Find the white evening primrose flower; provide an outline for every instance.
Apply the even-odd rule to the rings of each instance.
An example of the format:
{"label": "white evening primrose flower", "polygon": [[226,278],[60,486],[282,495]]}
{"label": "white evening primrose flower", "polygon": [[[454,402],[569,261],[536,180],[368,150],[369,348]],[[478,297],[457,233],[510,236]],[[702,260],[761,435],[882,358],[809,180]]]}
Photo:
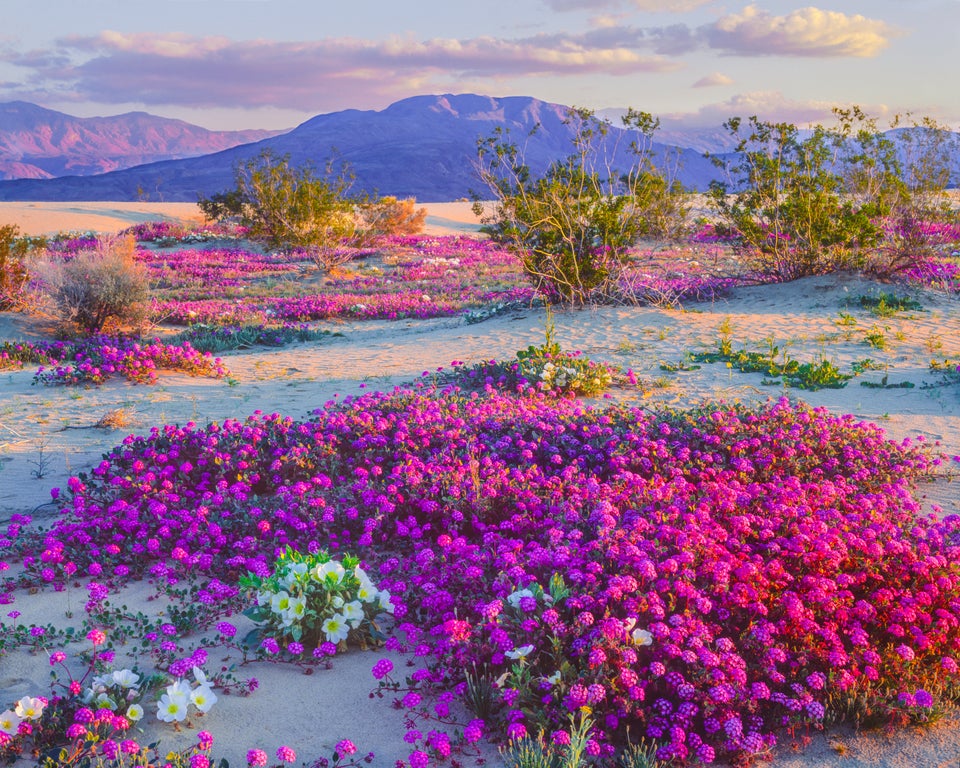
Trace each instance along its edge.
{"label": "white evening primrose flower", "polygon": [[218,700],[212,689],[207,685],[200,685],[190,693],[190,700],[193,704],[200,712],[205,713],[209,711]]}
{"label": "white evening primrose flower", "polygon": [[302,596],[291,598],[289,607],[286,613],[294,619],[298,620],[304,617],[306,610],[306,597]]}
{"label": "white evening primrose flower", "polygon": [[14,711],[8,709],[0,714],[0,731],[10,736],[16,736],[18,732],[18,728],[22,718],[17,715]]}
{"label": "white evening primrose flower", "polygon": [[558,670],[549,676],[542,678],[545,683],[552,687],[560,682],[561,678],[561,672]]}
{"label": "white evening primrose flower", "polygon": [[332,560],[325,563],[319,564],[314,568],[311,574],[314,579],[319,582],[334,585],[341,583],[344,577],[346,572],[340,562]]}
{"label": "white evening primrose flower", "polygon": [[365,603],[373,602],[378,597],[378,591],[371,581],[361,581],[360,585],[357,590],[357,596],[359,600]]}
{"label": "white evening primrose flower", "polygon": [[192,666],[192,672],[195,682],[199,685],[211,685],[203,669],[197,666]]}
{"label": "white evening primrose flower", "polygon": [[164,722],[179,722],[185,720],[187,713],[187,702],[178,696],[171,696],[166,693],[159,698],[157,718]]}
{"label": "white evening primrose flower", "polygon": [[39,719],[42,714],[45,704],[40,698],[25,696],[16,703],[14,710],[17,716],[23,719],[30,720],[34,720]]}
{"label": "white evening primrose flower", "polygon": [[385,612],[392,615],[394,612],[394,607],[391,596],[387,590],[381,590],[378,594],[378,600],[380,608]]}
{"label": "white evening primrose flower", "polygon": [[350,628],[345,618],[342,614],[336,614],[323,622],[321,627],[328,641],[335,643],[346,640],[349,634]]}
{"label": "white evening primrose flower", "polygon": [[272,596],[270,603],[271,609],[275,614],[282,614],[289,609],[291,597],[289,593],[285,591],[280,591],[280,592]]}
{"label": "white evening primrose flower", "polygon": [[360,601],[356,600],[345,604],[343,608],[342,614],[351,627],[357,627],[364,617],[363,607]]}
{"label": "white evening primrose flower", "polygon": [[287,589],[300,582],[304,576],[308,574],[308,567],[306,563],[298,562],[289,564],[285,573],[280,582],[283,587]]}
{"label": "white evening primrose flower", "polygon": [[129,669],[120,669],[122,670],[117,670],[112,673],[112,679],[113,683],[125,689],[134,688],[139,682],[140,676]]}
{"label": "white evening primrose flower", "polygon": [[518,608],[522,598],[526,597],[535,598],[534,593],[528,589],[519,589],[507,596],[507,601],[510,606],[514,608]]}
{"label": "white evening primrose flower", "polygon": [[257,605],[261,607],[270,604],[273,597],[273,593],[265,590],[257,591],[256,599]]}
{"label": "white evening primrose flower", "polygon": [[189,699],[191,689],[189,684],[182,680],[178,680],[166,687],[164,696],[181,701],[185,705]]}
{"label": "white evening primrose flower", "polygon": [[114,712],[117,708],[117,702],[109,695],[105,692],[99,694],[94,698],[93,703],[97,709],[108,709]]}
{"label": "white evening primrose flower", "polygon": [[533,645],[525,645],[510,651],[506,651],[504,655],[513,660],[519,660],[523,659],[533,651],[534,647]]}
{"label": "white evening primrose flower", "polygon": [[652,645],[653,641],[653,637],[651,633],[643,629],[634,629],[631,634],[633,642],[639,645],[644,646]]}
{"label": "white evening primrose flower", "polygon": [[144,715],[144,709],[138,704],[134,703],[129,705],[126,712],[125,717],[132,722],[138,722]]}

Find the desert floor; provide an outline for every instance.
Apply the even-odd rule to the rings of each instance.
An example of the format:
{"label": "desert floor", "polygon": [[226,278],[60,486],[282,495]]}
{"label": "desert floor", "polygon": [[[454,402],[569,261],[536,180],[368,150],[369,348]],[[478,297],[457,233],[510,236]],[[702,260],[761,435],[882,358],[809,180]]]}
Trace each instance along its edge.
{"label": "desert floor", "polygon": [[[847,298],[888,289],[855,276],[836,276],[735,290],[726,300],[674,309],[607,307],[555,313],[556,337],[563,347],[634,370],[642,386],[613,395],[643,407],[687,407],[707,401],[754,402],[785,396],[880,424],[894,440],[926,438],[951,456],[960,454],[960,391],[927,370],[931,358],[960,357],[960,297],[913,290],[925,309],[878,320],[844,303]],[[229,353],[224,356],[236,383],[164,373],[154,387],[111,381],[97,388],[45,388],[31,385],[33,369],[0,372],[0,522],[14,513],[32,513],[44,524],[50,488],[65,486],[69,476],[89,469],[129,432],[140,433],[162,424],[243,418],[257,410],[300,418],[332,398],[407,383],[456,359],[469,362],[506,357],[544,338],[545,314],[532,308],[469,326],[460,319],[326,323],[338,336],[274,350]],[[335,659],[333,669],[306,676],[286,665],[255,664],[261,688],[249,698],[225,697],[197,726],[215,734],[216,753],[241,766],[248,747],[292,745],[304,761],[330,755],[335,741],[350,737],[362,752],[376,752],[375,766],[387,766],[406,756],[401,715],[385,700],[369,699],[375,653],[353,652]],[[960,764],[960,719],[953,717],[924,732],[810,734],[814,741],[801,751],[785,740],[770,764],[779,768],[895,766],[902,768],[957,768]],[[723,364],[704,364],[699,370],[663,371],[660,364],[680,362],[688,351],[713,351],[723,322],[729,322],[735,348],[761,349],[768,338],[801,362],[825,357],[848,369],[852,361],[870,357],[883,368],[866,372],[843,389],[803,392],[762,385],[763,376],[728,370]],[[68,230],[115,231],[136,222],[160,218],[193,219],[197,208],[189,204],[1,203],[0,223],[17,223],[24,232],[37,234]],[[47,690],[47,659],[15,653],[0,657],[0,710],[19,697]],[[77,624],[84,592],[17,596],[18,622],[65,624],[71,608]],[[960,514],[960,464],[917,491],[930,510]],[[477,230],[469,203],[429,204],[428,231],[439,234]],[[22,315],[0,314],[0,341],[42,337],[43,322]],[[196,729],[178,733],[150,725],[169,747],[190,744]],[[889,343],[883,351],[865,345],[862,328],[880,325]],[[95,427],[101,417],[120,408],[130,423],[123,430]],[[163,609],[132,587],[122,598],[151,612]],[[860,380],[879,382],[885,375],[889,384],[912,381],[914,389],[866,389]],[[857,316],[857,334],[835,322],[842,310]]]}

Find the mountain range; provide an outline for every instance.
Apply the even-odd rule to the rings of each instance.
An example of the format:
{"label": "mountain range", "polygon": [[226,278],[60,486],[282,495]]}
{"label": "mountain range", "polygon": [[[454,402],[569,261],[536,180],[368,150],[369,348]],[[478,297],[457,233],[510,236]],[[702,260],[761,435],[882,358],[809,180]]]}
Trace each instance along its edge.
{"label": "mountain range", "polygon": [[[233,187],[236,165],[267,150],[278,156],[288,155],[294,165],[309,165],[321,171],[331,162],[345,162],[355,176],[354,191],[440,202],[485,194],[476,172],[477,141],[500,131],[520,147],[533,175],[541,173],[552,162],[571,154],[574,131],[568,120],[569,107],[531,98],[449,94],[410,97],[378,111],[348,110],[315,116],[292,130],[272,135],[263,131],[213,132],[182,122],[135,112],[113,118],[75,118],[22,102],[0,103],[0,172],[34,177],[0,181],[0,200],[29,201],[127,201],[192,202]],[[667,123],[657,132],[651,155],[654,162],[674,169],[678,181],[690,190],[705,190],[720,171],[704,153],[727,158],[733,149],[732,138],[719,128],[692,128]],[[633,137],[618,126],[621,110],[609,109],[597,113],[611,122],[605,142],[612,168],[626,169],[634,163],[628,147]]]}
{"label": "mountain range", "polygon": [[69,175],[88,176],[161,160],[184,158],[207,154],[276,135],[278,131],[249,130],[235,131],[211,131],[182,121],[154,116],[144,112],[135,112],[109,117],[80,118],[21,101],[0,103],[0,179],[42,179]]}
{"label": "mountain range", "polygon": [[[331,159],[347,163],[356,178],[353,190],[438,202],[468,197],[480,184],[475,171],[478,139],[492,134],[497,129],[507,130],[511,140],[523,145],[525,159],[535,173],[544,170],[550,162],[570,154],[573,131],[567,120],[568,107],[527,97],[498,98],[466,94],[411,97],[379,111],[348,110],[316,116],[288,132],[195,157],[147,163],[90,176],[66,176],[0,181],[0,200],[122,200],[193,201],[233,186],[235,165],[268,149],[276,155],[289,155],[294,164],[309,164],[321,171]],[[653,153],[659,159],[676,154],[680,164],[679,180],[690,188],[704,188],[716,171],[700,151],[656,144]],[[620,142],[614,158],[620,167],[628,167],[628,138],[620,128],[611,127],[610,145]],[[4,128],[0,124],[0,147],[4,141]]]}

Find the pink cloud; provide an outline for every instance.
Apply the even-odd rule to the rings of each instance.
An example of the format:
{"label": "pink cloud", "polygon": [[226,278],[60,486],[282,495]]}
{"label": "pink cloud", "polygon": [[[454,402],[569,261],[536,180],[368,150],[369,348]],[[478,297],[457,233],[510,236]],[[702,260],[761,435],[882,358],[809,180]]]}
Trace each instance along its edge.
{"label": "pink cloud", "polygon": [[70,91],[78,98],[110,103],[172,104],[197,107],[233,106],[311,109],[342,101],[343,93],[374,98],[411,90],[443,90],[466,80],[560,74],[601,74],[613,76],[672,70],[679,65],[659,55],[638,52],[637,35],[621,31],[615,35],[541,35],[520,39],[477,38],[417,40],[407,36],[376,40],[333,38],[311,42],[233,41],[222,37],[106,32],[90,37],[73,36],[58,40],[58,56],[8,56],[6,60],[31,70],[30,81],[35,90],[43,83],[50,91]]}

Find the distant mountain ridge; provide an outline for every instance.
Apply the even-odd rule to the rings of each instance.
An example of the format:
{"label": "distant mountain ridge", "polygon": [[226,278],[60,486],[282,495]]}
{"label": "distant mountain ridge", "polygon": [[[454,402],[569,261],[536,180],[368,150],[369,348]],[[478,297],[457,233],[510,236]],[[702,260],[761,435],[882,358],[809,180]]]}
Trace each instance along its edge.
{"label": "distant mountain ridge", "polygon": [[[468,94],[423,95],[404,99],[378,111],[353,109],[315,116],[288,132],[189,158],[153,162],[91,176],[0,181],[0,200],[29,201],[130,201],[146,198],[161,202],[190,202],[233,187],[235,166],[269,148],[275,155],[289,155],[294,165],[308,164],[322,170],[330,160],[347,162],[355,176],[355,191],[416,198],[428,202],[448,201],[485,193],[476,173],[477,141],[499,129],[523,149],[524,158],[534,175],[542,173],[550,163],[571,154],[573,129],[567,122],[569,107],[526,97],[496,97]],[[731,158],[731,138],[720,129],[692,128],[670,124],[654,136],[653,160],[675,170],[678,181],[689,190],[704,191],[721,173],[704,151],[722,160]],[[615,109],[600,113],[613,121],[607,138],[613,168],[622,170],[634,164],[628,148],[632,137],[619,128]],[[0,148],[6,139],[0,127]],[[64,134],[61,144],[69,144]]]}
{"label": "distant mountain ridge", "polygon": [[[524,145],[526,160],[534,172],[543,171],[549,163],[570,153],[572,129],[566,122],[568,107],[531,98],[448,94],[406,98],[379,111],[347,110],[313,117],[287,133],[198,157],[152,163],[81,179],[70,177],[0,182],[0,200],[135,200],[145,191],[156,201],[192,201],[233,186],[234,165],[268,148],[278,155],[289,154],[294,164],[308,163],[321,170],[331,158],[347,162],[357,178],[354,189],[436,202],[467,197],[481,185],[474,170],[478,138],[489,136],[497,128],[509,130],[511,140]],[[690,188],[703,189],[717,170],[697,151],[679,149],[680,181]],[[617,160],[623,168],[629,164],[626,148],[630,141],[622,141]],[[656,144],[655,154],[662,156],[673,149]],[[624,138],[616,128],[610,142]]]}
{"label": "distant mountain ridge", "polygon": [[87,176],[157,161],[203,155],[277,135],[278,131],[251,130],[233,131],[212,131],[178,120],[159,117],[143,112],[134,112],[108,117],[79,118],[22,101],[0,103],[0,179],[30,178],[35,179],[50,178],[68,175]]}

